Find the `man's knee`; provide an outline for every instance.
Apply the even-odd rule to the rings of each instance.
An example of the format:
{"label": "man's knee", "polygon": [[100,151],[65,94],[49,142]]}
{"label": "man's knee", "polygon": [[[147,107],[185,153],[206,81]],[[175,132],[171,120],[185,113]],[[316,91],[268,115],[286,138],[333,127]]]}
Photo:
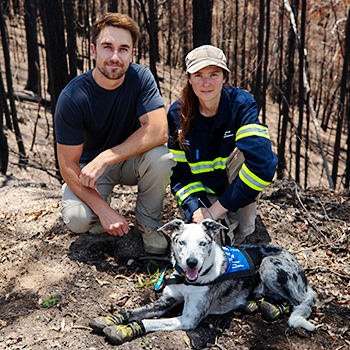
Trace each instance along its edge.
{"label": "man's knee", "polygon": [[173,155],[166,146],[159,146],[152,149],[147,152],[146,156],[147,164],[148,162],[150,168],[152,168],[152,171],[156,171],[159,175],[165,174],[170,177],[172,170],[171,170],[176,164],[176,162]]}
{"label": "man's knee", "polygon": [[76,233],[83,233],[88,231],[95,225],[97,217],[94,220],[94,215],[91,210],[86,208],[82,205],[78,205],[68,208],[63,208],[62,211],[63,220],[70,230]]}

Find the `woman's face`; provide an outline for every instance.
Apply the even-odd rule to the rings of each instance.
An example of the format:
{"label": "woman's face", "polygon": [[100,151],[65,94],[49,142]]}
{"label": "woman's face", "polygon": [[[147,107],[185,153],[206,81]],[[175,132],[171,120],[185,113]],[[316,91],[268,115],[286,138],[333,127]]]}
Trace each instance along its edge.
{"label": "woman's face", "polygon": [[214,66],[208,66],[190,75],[189,82],[192,86],[194,92],[199,99],[200,102],[207,102],[211,101],[220,100],[222,87],[226,80],[224,76],[222,68]]}

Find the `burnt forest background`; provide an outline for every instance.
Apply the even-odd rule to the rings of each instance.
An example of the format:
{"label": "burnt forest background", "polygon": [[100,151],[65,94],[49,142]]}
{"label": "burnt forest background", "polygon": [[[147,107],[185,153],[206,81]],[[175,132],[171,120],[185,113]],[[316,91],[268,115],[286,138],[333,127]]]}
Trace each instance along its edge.
{"label": "burnt forest background", "polygon": [[[349,189],[350,175],[350,98],[349,75],[350,25],[350,0],[342,0],[158,0],[2,0],[0,8],[1,51],[0,58],[0,172],[7,174],[10,156],[15,156],[15,166],[27,168],[35,167],[60,180],[56,157],[48,159],[35,152],[35,144],[40,141],[37,130],[39,120],[45,120],[46,138],[52,138],[52,154],[56,154],[53,124],[55,105],[60,92],[71,79],[95,66],[90,54],[91,25],[98,17],[107,12],[127,13],[139,24],[142,35],[137,46],[134,61],[150,67],[159,87],[167,108],[178,98],[185,83],[184,58],[190,50],[203,44],[211,44],[221,48],[227,56],[231,84],[250,92],[257,101],[261,120],[269,126],[274,151],[278,156],[277,178],[295,181],[305,188],[321,184],[333,190]],[[31,144],[24,144],[21,133],[21,123],[29,121],[32,125]],[[25,119],[18,117],[18,110],[23,110],[27,100],[38,104],[35,113],[25,113]],[[15,135],[17,148],[10,148],[7,141],[10,133]]]}

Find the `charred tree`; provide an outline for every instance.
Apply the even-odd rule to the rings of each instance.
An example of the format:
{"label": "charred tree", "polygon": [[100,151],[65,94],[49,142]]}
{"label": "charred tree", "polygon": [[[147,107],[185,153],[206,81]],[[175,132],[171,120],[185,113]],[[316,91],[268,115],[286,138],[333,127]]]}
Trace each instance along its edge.
{"label": "charred tree", "polygon": [[39,89],[38,85],[40,82],[38,79],[39,74],[38,69],[40,67],[39,60],[39,55],[37,35],[36,20],[36,8],[34,0],[25,0],[24,5],[24,9],[25,13],[24,16],[25,22],[26,42],[27,46],[28,66],[28,76],[27,83],[25,89],[29,90],[37,94]]}
{"label": "charred tree", "polygon": [[193,5],[193,48],[199,47],[199,46],[207,44],[211,44],[212,20],[212,14],[213,0],[193,0],[192,7]]}
{"label": "charred tree", "polygon": [[172,30],[173,23],[172,22],[172,0],[168,0],[168,30],[167,49],[167,57],[166,64],[169,66],[171,66],[171,60],[172,44],[172,40],[171,40],[173,35]]}
{"label": "charred tree", "polygon": [[10,56],[5,25],[5,22],[2,10],[2,6],[0,6],[0,25],[1,37],[3,49],[5,63],[6,73],[6,79],[7,83],[8,95],[10,102],[11,113],[13,126],[16,137],[17,144],[20,156],[19,163],[27,163],[26,155],[21,133],[19,127],[15,102],[12,79],[10,60]]}
{"label": "charred tree", "polygon": [[332,174],[332,178],[335,189],[336,187],[338,172],[338,165],[339,161],[340,149],[341,138],[344,116],[344,111],[346,110],[345,105],[345,98],[347,89],[347,85],[349,70],[349,62],[350,40],[350,9],[349,9],[346,23],[345,44],[345,50],[341,82],[340,103],[339,105],[338,116],[336,134],[336,138],[334,146],[334,152]]}
{"label": "charred tree", "polygon": [[[286,162],[285,153],[287,130],[288,122],[290,119],[289,114],[290,102],[292,94],[292,90],[294,74],[294,57],[296,45],[296,35],[291,25],[289,32],[287,54],[287,70],[286,74],[287,78],[286,85],[284,92],[284,95],[282,99],[282,121],[280,141],[278,145],[278,157],[277,176],[279,179],[283,178],[284,172],[286,168]],[[292,0],[292,10],[295,18],[298,13],[299,0]]]}
{"label": "charred tree", "polygon": [[1,99],[0,103],[2,103],[2,107],[5,114],[6,126],[12,131],[13,131],[13,127],[11,119],[11,114],[7,104],[7,98],[4,86],[3,80],[1,74],[0,75],[0,99]]}
{"label": "charred tree", "polygon": [[262,119],[263,123],[266,123],[266,99],[267,83],[268,85],[267,78],[267,70],[269,59],[269,52],[270,20],[270,0],[266,0],[266,23],[265,44],[265,50],[263,78],[263,92],[261,98],[260,97],[261,102],[262,110],[263,108]]}
{"label": "charred tree", "polygon": [[262,74],[263,58],[264,38],[265,16],[265,2],[264,0],[260,0],[259,12],[260,12],[259,20],[258,43],[258,57],[256,78],[255,80],[254,97],[258,104],[258,108],[260,111],[261,105],[261,84]]}
{"label": "charred tree", "polygon": [[[242,74],[241,79],[241,88],[246,90],[247,84],[245,76],[246,69],[245,65],[246,45],[246,36],[247,20],[248,4],[248,0],[245,0],[244,3],[243,23],[242,38],[242,47],[241,60],[242,58],[241,67]],[[238,9],[238,6],[236,6],[236,15],[237,19],[239,15]]]}
{"label": "charred tree", "polygon": [[73,79],[77,74],[77,49],[76,34],[75,11],[74,12],[75,6],[75,0],[64,0],[64,10],[66,22],[67,42],[67,49],[69,61],[69,80]]}
{"label": "charred tree", "polygon": [[189,52],[188,43],[187,24],[188,20],[187,9],[187,0],[183,0],[183,29],[182,27],[183,35],[183,61],[182,59],[183,64],[183,68],[185,71],[186,67],[185,62],[185,58],[188,52]]}
{"label": "charred tree", "polygon": [[113,12],[117,13],[118,11],[118,0],[108,0],[108,12]]}
{"label": "charred tree", "polygon": [[150,69],[154,77],[157,84],[158,88],[160,88],[159,83],[159,78],[157,73],[156,62],[156,54],[155,49],[156,51],[155,40],[152,26],[148,17],[144,2],[144,0],[139,0],[139,5],[140,3],[142,14],[143,12],[144,19],[149,36],[150,44],[149,54],[150,62]]}
{"label": "charred tree", "polygon": [[[64,32],[64,24],[61,0],[52,0],[48,1],[42,0],[41,2],[42,10],[41,14],[45,36],[45,42],[46,54],[48,58],[48,71],[50,87],[51,101],[51,108],[53,116],[53,120],[57,101],[60,93],[68,82],[68,70],[66,54],[66,50]],[[57,157],[57,147],[56,142],[54,142],[54,146],[56,163],[56,168],[59,169]],[[53,132],[54,138],[55,139],[55,132]]]}
{"label": "charred tree", "polygon": [[0,173],[4,174],[5,175],[7,171],[8,163],[9,152],[7,140],[6,136],[3,130],[3,116],[2,99],[0,99]]}
{"label": "charred tree", "polygon": [[299,46],[299,95],[298,100],[299,116],[299,120],[297,129],[296,150],[295,178],[296,182],[300,184],[300,149],[301,145],[303,124],[304,104],[304,79],[303,75],[304,69],[304,64],[305,56],[304,58],[305,40],[305,32],[306,10],[306,0],[302,0],[301,22],[300,27],[301,25],[301,30]]}

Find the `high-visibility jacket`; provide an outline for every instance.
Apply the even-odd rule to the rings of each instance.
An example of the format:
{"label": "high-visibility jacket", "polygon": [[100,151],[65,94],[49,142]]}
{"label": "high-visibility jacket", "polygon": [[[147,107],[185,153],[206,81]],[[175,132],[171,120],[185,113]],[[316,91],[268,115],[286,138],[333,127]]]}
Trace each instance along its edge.
{"label": "high-visibility jacket", "polygon": [[[259,122],[257,105],[252,95],[247,92],[231,86],[223,86],[218,112],[211,129],[201,115],[197,105],[194,122],[186,136],[185,148],[181,148],[177,139],[181,127],[180,112],[181,101],[179,100],[172,104],[168,112],[169,138],[168,147],[175,157],[177,164],[173,169],[173,174],[171,178],[171,189],[178,203],[183,209],[188,220],[191,221],[193,212],[203,206],[201,201],[209,207],[210,203],[207,197],[208,193],[218,196],[220,204],[229,211],[235,212],[253,202],[261,191],[272,181],[276,169],[277,159],[271,148],[271,142],[267,126]],[[245,160],[237,176],[229,186],[226,170],[226,161],[236,146],[243,153]]]}

